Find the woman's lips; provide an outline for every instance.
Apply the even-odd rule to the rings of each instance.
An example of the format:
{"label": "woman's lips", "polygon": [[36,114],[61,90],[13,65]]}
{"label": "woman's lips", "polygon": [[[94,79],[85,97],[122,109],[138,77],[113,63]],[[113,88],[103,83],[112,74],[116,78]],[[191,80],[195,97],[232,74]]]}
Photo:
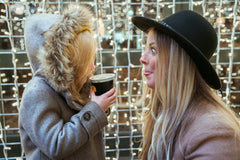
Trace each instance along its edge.
{"label": "woman's lips", "polygon": [[151,72],[146,71],[142,74],[145,76],[148,76],[153,73]]}

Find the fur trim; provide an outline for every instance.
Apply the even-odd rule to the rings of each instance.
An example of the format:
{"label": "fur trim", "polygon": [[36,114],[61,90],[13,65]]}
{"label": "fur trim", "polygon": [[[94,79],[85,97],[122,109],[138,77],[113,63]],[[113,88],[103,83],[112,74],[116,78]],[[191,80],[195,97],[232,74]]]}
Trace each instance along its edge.
{"label": "fur trim", "polygon": [[42,55],[41,59],[42,63],[41,64],[42,74],[54,85],[55,85],[58,90],[56,91],[66,91],[74,80],[73,73],[74,69],[68,57],[68,46],[72,44],[68,43],[71,41],[75,33],[82,27],[80,26],[85,26],[92,30],[93,30],[94,22],[92,18],[94,17],[92,12],[87,8],[83,6],[70,6],[64,13],[60,18],[60,20],[55,24],[47,31],[43,34],[46,39],[44,46],[44,51],[39,55]]}

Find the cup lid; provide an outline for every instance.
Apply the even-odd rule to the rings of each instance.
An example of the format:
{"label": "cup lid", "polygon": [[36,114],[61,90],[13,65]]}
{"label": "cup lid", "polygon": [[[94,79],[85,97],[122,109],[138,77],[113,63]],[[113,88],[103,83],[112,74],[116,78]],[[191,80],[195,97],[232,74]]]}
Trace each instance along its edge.
{"label": "cup lid", "polygon": [[115,74],[111,73],[106,73],[104,74],[99,74],[91,76],[90,79],[93,83],[106,82],[110,80],[113,80],[115,76]]}

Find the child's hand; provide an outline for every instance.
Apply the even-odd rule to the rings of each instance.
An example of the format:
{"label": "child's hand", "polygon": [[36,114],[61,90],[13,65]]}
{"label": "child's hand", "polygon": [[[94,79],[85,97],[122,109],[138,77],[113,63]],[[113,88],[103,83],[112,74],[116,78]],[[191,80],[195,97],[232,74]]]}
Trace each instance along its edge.
{"label": "child's hand", "polygon": [[117,93],[115,87],[112,88],[112,89],[105,93],[99,96],[96,96],[94,92],[95,91],[91,91],[91,101],[95,101],[104,111],[108,111],[107,110],[111,104],[112,104],[116,101],[117,95]]}

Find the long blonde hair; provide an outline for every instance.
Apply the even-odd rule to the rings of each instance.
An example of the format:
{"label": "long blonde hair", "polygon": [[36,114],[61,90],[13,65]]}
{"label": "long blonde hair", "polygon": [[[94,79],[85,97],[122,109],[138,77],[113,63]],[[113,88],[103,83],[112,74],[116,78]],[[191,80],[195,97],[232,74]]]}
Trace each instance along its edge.
{"label": "long blonde hair", "polygon": [[196,114],[196,108],[201,107],[199,102],[202,101],[213,104],[221,113],[236,123],[232,123],[232,127],[238,128],[239,132],[239,124],[237,119],[233,112],[228,108],[224,104],[214,90],[210,88],[202,78],[195,64],[182,48],[172,39],[168,36],[161,33],[153,29],[151,29],[154,33],[157,44],[157,56],[158,60],[155,71],[155,89],[151,90],[151,99],[147,105],[149,109],[144,115],[142,151],[139,156],[140,159],[147,160],[151,160],[155,159],[162,160],[168,160],[172,159],[174,145],[174,141],[181,135],[184,129],[180,128],[184,123],[188,123],[188,120],[193,117],[193,114]]}
{"label": "long blonde hair", "polygon": [[[84,105],[89,101],[89,97],[90,87],[89,89],[90,84],[89,79],[88,79],[91,74],[91,66],[94,62],[96,53],[96,41],[93,36],[93,33],[90,33],[90,32],[86,30],[81,32],[77,35],[69,48],[69,58],[74,68],[74,83],[72,83],[70,87],[70,91],[74,99],[78,100],[82,105]],[[83,91],[80,91],[84,89],[87,89]]]}

